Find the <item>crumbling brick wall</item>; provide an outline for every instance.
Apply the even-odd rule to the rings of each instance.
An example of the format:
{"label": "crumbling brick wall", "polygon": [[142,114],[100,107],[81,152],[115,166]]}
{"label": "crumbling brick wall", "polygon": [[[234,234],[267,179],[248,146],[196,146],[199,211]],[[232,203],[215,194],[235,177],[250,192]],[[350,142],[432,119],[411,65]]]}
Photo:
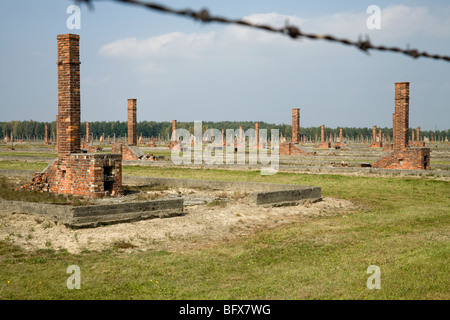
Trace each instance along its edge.
{"label": "crumbling brick wall", "polygon": [[49,191],[56,193],[60,193],[89,196],[98,197],[108,195],[116,195],[123,194],[122,181],[122,158],[120,154],[80,154],[68,154],[48,168],[45,173],[49,182]]}
{"label": "crumbling brick wall", "polygon": [[138,147],[134,146],[130,146],[126,144],[117,143],[112,146],[112,153],[119,154],[121,154],[123,160],[139,160],[143,158],[144,154],[143,152],[138,149]]}
{"label": "crumbling brick wall", "polygon": [[371,167],[377,168],[394,169],[423,170],[426,170],[430,168],[430,162],[431,150],[428,148],[408,148],[402,150],[392,151],[382,158],[371,164]]}
{"label": "crumbling brick wall", "polygon": [[308,156],[317,154],[314,151],[314,153],[306,151],[298,147],[293,143],[280,143],[279,146],[279,154],[282,155],[296,155],[303,156],[308,155]]}

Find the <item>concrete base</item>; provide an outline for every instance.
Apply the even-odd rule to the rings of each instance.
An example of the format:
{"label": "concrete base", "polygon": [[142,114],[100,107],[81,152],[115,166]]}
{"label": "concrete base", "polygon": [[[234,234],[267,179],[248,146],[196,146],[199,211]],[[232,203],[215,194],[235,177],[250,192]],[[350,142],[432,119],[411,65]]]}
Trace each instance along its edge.
{"label": "concrete base", "polygon": [[16,201],[0,200],[0,211],[7,212],[21,213],[39,215],[68,226],[79,228],[84,227],[95,227],[104,224],[110,224],[156,218],[162,218],[183,215],[183,199],[169,199],[167,200],[160,200],[102,205],[80,206],[74,206],[36,203],[20,201]]}
{"label": "concrete base", "polygon": [[[74,227],[95,227],[99,225],[135,221],[145,219],[171,217],[183,214],[184,198],[170,199],[114,204],[83,206],[74,206],[36,203],[19,201],[0,200],[0,211],[40,215],[57,222]],[[313,202],[322,200],[320,187],[265,183],[243,182],[237,182],[164,178],[124,176],[123,183],[127,185],[142,186],[150,186],[161,185],[179,188],[194,188],[216,190],[242,191],[248,193],[249,204],[260,206],[276,206],[297,205],[306,201]],[[28,172],[15,172],[19,175]],[[7,169],[4,173],[8,174]]]}
{"label": "concrete base", "polygon": [[322,200],[320,187],[266,183],[244,182],[235,182],[208,180],[180,179],[128,176],[123,176],[123,183],[127,185],[148,185],[152,186],[159,185],[163,185],[171,187],[194,188],[201,188],[215,190],[222,190],[241,191],[249,193],[249,204],[269,206],[294,205],[307,201],[314,202]]}
{"label": "concrete base", "polygon": [[273,207],[288,206],[292,206],[301,204],[307,201],[312,202],[317,202],[322,200],[320,188],[310,187],[312,188],[303,188],[296,190],[287,190],[264,192],[259,192],[251,194],[249,202],[257,205]]}

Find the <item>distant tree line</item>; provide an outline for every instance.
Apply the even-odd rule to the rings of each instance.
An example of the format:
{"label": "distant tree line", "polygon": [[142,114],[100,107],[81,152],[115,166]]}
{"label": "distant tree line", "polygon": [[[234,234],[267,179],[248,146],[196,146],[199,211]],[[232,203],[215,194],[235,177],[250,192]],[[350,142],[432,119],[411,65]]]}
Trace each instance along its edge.
{"label": "distant tree line", "polygon": [[[11,137],[11,132],[16,139],[44,139],[45,131],[45,122],[40,122],[32,121],[18,121],[0,122],[0,138]],[[107,136],[125,137],[127,134],[127,122],[123,121],[103,121],[99,122],[90,122],[90,131],[94,138],[97,138],[104,134],[106,138]],[[142,121],[137,123],[137,132],[138,136],[160,138],[165,139],[171,136],[172,122],[167,122]],[[203,121],[203,132],[208,129],[214,128],[220,130],[225,129],[238,129],[241,125],[244,131],[255,127],[255,122],[249,121],[233,121],[211,122]],[[372,137],[372,127],[368,128],[342,127],[344,138],[359,139],[361,134],[365,137]],[[283,136],[289,139],[292,137],[292,126],[285,124],[272,124],[264,122],[259,122],[259,129],[268,129],[268,135],[270,135],[270,129],[279,129]],[[421,136],[425,136],[430,137],[432,132],[435,139],[444,139],[450,136],[450,129],[446,130],[428,131],[421,130]],[[320,127],[301,127],[299,132],[313,139],[317,135],[320,140]],[[177,128],[186,129],[193,134],[194,128],[194,122],[177,122]],[[49,128],[49,138],[56,138],[56,121],[47,123]],[[340,127],[334,128],[325,127],[325,136],[328,137],[335,134],[339,136]],[[392,128],[378,128],[377,126],[377,134],[379,129],[385,134],[389,133],[392,138]],[[86,122],[81,122],[81,134],[84,138],[86,131]]]}

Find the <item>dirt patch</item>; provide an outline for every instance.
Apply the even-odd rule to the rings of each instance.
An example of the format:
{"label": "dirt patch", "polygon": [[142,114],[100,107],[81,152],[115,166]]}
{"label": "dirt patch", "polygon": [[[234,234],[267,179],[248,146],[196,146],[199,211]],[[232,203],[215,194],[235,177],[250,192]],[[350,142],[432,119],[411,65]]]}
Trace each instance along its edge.
{"label": "dirt patch", "polygon": [[210,246],[240,238],[251,234],[263,229],[274,228],[293,222],[306,221],[312,217],[341,214],[345,212],[356,208],[350,201],[327,198],[320,202],[294,206],[268,208],[247,204],[247,195],[239,192],[213,191],[208,192],[191,189],[181,189],[176,191],[170,190],[149,192],[161,192],[170,197],[184,196],[186,205],[185,209],[186,215],[162,219],[155,219],[83,229],[73,229],[38,216],[8,213],[0,214],[0,240],[10,241],[26,250],[47,249],[64,249],[71,253],[79,253],[83,251],[99,251],[113,248],[121,251],[150,250],[160,250],[177,251]]}

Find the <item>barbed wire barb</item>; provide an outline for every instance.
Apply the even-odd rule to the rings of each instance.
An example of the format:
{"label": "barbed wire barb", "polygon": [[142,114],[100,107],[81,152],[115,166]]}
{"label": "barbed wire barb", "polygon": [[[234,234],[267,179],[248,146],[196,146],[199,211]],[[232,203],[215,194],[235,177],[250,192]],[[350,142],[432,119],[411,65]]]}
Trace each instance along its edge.
{"label": "barbed wire barb", "polygon": [[[269,25],[261,24],[255,24],[245,20],[239,19],[230,19],[211,15],[207,9],[202,9],[198,11],[190,9],[177,10],[163,5],[151,2],[143,2],[139,0],[108,0],[122,3],[140,6],[155,11],[167,13],[182,16],[189,17],[195,20],[205,23],[217,22],[227,24],[234,24],[275,33],[279,33],[294,39],[308,38],[314,40],[324,40],[339,43],[357,48],[369,55],[369,50],[384,51],[402,53],[415,59],[421,57],[450,62],[450,56],[434,54],[430,54],[425,51],[421,52],[416,49],[409,49],[409,45],[406,49],[395,47],[388,47],[381,45],[377,46],[372,44],[368,37],[363,41],[360,37],[357,41],[353,41],[346,39],[338,38],[331,35],[322,35],[302,32],[298,26],[292,25],[287,21],[284,27],[278,28]],[[75,0],[76,2],[85,3],[89,6],[96,0]]]}

